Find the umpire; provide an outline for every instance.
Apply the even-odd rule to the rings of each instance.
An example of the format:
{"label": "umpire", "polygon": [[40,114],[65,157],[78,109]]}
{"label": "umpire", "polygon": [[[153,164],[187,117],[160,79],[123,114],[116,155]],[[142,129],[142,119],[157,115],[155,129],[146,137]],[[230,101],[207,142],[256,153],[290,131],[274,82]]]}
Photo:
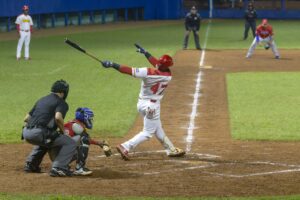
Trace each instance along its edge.
{"label": "umpire", "polygon": [[65,100],[67,98],[69,90],[69,86],[67,82],[63,80],[57,80],[52,86],[50,94],[38,100],[30,112],[26,116],[24,120],[25,124],[23,131],[23,138],[28,142],[35,145],[32,151],[28,157],[23,171],[28,172],[38,173],[41,171],[40,164],[44,156],[50,149],[59,147],[60,151],[52,164],[52,168],[50,171],[50,176],[71,176],[72,174],[68,167],[71,160],[76,153],[76,142],[66,135],[63,134],[64,128],[64,118],[69,108]]}
{"label": "umpire", "polygon": [[186,15],[185,20],[185,28],[186,30],[184,40],[183,49],[186,49],[188,45],[189,36],[191,31],[193,31],[194,38],[195,42],[196,49],[201,50],[199,39],[199,33],[201,18],[200,14],[199,13],[198,14],[195,6],[193,6],[188,14]]}
{"label": "umpire", "polygon": [[256,26],[256,22],[257,14],[255,9],[254,8],[253,3],[249,3],[248,6],[247,11],[246,9],[244,17],[245,19],[245,25],[244,38],[242,39],[246,40],[248,36],[248,33],[251,26],[252,33],[254,38],[255,36]]}

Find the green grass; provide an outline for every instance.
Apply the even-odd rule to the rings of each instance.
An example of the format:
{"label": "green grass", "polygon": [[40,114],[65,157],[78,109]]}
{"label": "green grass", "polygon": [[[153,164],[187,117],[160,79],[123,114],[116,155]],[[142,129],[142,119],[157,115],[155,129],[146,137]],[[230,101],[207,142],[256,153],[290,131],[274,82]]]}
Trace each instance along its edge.
{"label": "green grass", "polygon": [[300,115],[300,109],[299,105],[300,99],[299,87],[300,83],[300,72],[275,72],[271,73],[233,73],[227,75],[227,81],[231,129],[231,133],[235,139],[252,140],[289,140],[291,141],[300,139],[300,125],[299,121]]}
{"label": "green grass", "polygon": [[[31,55],[33,59],[29,62],[24,61],[16,62],[15,57],[16,41],[0,41],[0,87],[1,95],[0,102],[3,118],[0,122],[0,143],[13,142],[18,142],[23,119],[25,114],[39,97],[47,95],[53,82],[58,79],[66,79],[70,84],[70,94],[68,98],[70,109],[66,119],[72,119],[76,107],[85,106],[92,108],[95,112],[95,125],[91,135],[112,136],[121,136],[126,133],[137,116],[136,103],[139,90],[140,81],[110,69],[103,69],[98,63],[64,44],[63,40],[65,36],[76,41],[83,47],[104,59],[139,67],[149,65],[144,57],[136,53],[133,43],[138,42],[154,55],[159,56],[164,53],[173,54],[182,47],[184,28],[181,20],[178,24],[139,28],[76,34],[68,34],[64,36],[48,36],[37,38],[32,37],[31,48]],[[208,41],[208,48],[218,49],[247,48],[252,41],[240,41],[243,31],[243,20],[213,20]],[[299,21],[271,21],[275,28],[276,38],[279,48],[299,48],[300,40],[295,40],[298,36]],[[201,27],[200,35],[202,46],[208,21],[204,21]],[[190,48],[194,47],[192,34],[190,40]]]}
{"label": "green grass", "polygon": [[[55,80],[63,78],[70,83],[70,92],[67,100],[70,106],[69,112],[66,118],[68,120],[73,117],[75,109],[80,106],[84,106],[89,107],[94,110],[95,115],[93,135],[99,134],[113,136],[121,136],[125,134],[133,123],[137,114],[136,105],[140,84],[139,80],[119,73],[113,69],[104,69],[100,64],[77,51],[64,44],[64,36],[51,36],[42,38],[33,38],[31,44],[31,54],[32,60],[27,62],[22,59],[19,63],[15,59],[15,55],[16,41],[4,41],[0,42],[0,68],[1,72],[0,77],[0,85],[1,97],[0,101],[2,117],[0,121],[0,143],[19,141],[23,118],[33,105],[38,98],[49,93],[51,85]],[[135,52],[134,42],[138,42],[148,49],[153,55],[158,56],[165,53],[173,55],[180,46],[177,42],[181,36],[178,32],[178,26],[170,25],[169,26],[111,31],[66,35],[102,59],[106,59],[132,66],[150,66],[144,56]]]}
{"label": "green grass", "polygon": [[78,196],[74,196],[52,195],[16,195],[0,194],[0,196],[1,200],[283,200],[281,199],[288,200],[299,200],[300,196],[295,196],[273,197],[226,197],[222,198],[210,197],[196,197],[192,198],[178,197],[173,198],[169,197],[163,198],[139,197],[98,197]]}

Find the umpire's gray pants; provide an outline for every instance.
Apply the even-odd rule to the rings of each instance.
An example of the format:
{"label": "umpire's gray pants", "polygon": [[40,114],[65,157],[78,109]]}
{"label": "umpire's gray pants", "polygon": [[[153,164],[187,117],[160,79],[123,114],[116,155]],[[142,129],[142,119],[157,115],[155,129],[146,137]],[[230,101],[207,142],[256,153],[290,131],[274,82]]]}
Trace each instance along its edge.
{"label": "umpire's gray pants", "polygon": [[76,148],[77,146],[76,142],[69,137],[65,135],[60,135],[53,141],[47,141],[48,137],[49,139],[49,134],[51,134],[48,129],[36,128],[30,129],[24,128],[23,131],[23,136],[26,141],[34,145],[35,145],[32,151],[28,157],[26,161],[31,163],[37,166],[41,163],[42,159],[49,149],[56,148],[60,148],[60,150],[58,154],[54,160],[52,164],[52,167],[56,167],[68,170],[68,166],[76,152]]}
{"label": "umpire's gray pants", "polygon": [[186,30],[184,40],[183,48],[187,48],[188,44],[189,36],[191,31],[193,32],[195,44],[196,48],[198,49],[202,48],[200,47],[199,36],[198,31],[194,30],[196,29],[192,29],[190,30]]}

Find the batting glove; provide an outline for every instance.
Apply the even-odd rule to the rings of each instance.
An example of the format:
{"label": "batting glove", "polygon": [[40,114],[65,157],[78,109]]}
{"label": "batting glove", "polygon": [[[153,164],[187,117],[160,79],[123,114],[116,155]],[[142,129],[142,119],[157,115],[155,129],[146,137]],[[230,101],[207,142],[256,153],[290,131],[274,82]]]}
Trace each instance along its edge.
{"label": "batting glove", "polygon": [[138,44],[135,43],[134,45],[136,46],[137,50],[136,51],[142,54],[146,54],[148,52]]}
{"label": "batting glove", "polygon": [[105,60],[107,61],[103,61],[100,63],[104,66],[102,67],[108,68],[112,67],[116,69],[119,69],[120,67],[120,65],[111,61],[109,61]]}

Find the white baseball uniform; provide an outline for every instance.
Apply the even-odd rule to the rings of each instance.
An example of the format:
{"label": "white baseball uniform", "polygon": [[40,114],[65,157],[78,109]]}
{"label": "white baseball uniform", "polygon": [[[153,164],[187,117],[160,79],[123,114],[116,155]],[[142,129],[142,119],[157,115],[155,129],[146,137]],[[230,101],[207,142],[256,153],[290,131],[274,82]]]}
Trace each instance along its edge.
{"label": "white baseball uniform", "polygon": [[19,31],[20,37],[18,43],[17,49],[17,53],[16,55],[17,59],[21,57],[21,52],[24,41],[25,43],[25,59],[29,59],[29,48],[31,33],[31,26],[33,26],[33,22],[31,16],[23,14],[22,14],[17,17],[15,24],[19,25]]}
{"label": "white baseball uniform", "polygon": [[141,87],[140,91],[139,98],[137,105],[138,112],[143,116],[144,120],[144,126],[142,131],[136,135],[131,139],[121,144],[127,151],[134,149],[137,145],[149,139],[154,135],[162,144],[166,150],[167,154],[175,151],[175,147],[165,134],[164,130],[163,130],[160,118],[160,101],[163,97],[164,91],[168,85],[172,78],[171,72],[163,72],[157,69],[151,68],[132,68],[132,76],[142,79]]}

